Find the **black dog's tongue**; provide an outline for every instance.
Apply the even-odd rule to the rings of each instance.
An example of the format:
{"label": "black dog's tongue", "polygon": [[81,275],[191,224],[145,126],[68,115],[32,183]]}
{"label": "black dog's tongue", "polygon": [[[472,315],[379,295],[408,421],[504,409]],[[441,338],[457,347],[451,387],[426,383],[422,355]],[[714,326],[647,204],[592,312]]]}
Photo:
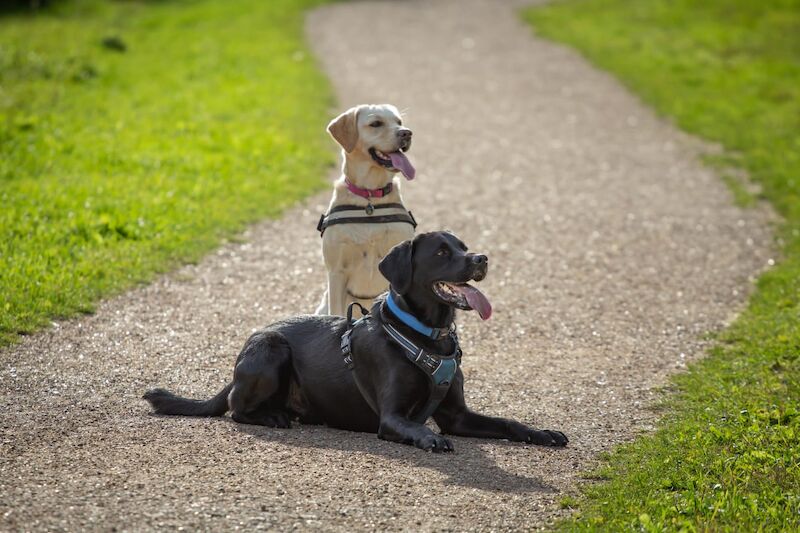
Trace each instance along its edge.
{"label": "black dog's tongue", "polygon": [[468,303],[472,309],[477,311],[482,320],[486,320],[490,318],[492,313],[492,308],[490,303],[483,293],[476,288],[468,284],[454,286],[465,296]]}

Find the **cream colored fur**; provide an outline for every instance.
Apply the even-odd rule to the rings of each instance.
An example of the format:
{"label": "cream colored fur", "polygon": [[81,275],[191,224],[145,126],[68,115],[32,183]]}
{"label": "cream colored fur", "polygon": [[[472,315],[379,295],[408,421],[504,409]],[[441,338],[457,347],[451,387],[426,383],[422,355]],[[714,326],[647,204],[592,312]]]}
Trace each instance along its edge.
{"label": "cream colored fur", "polygon": [[[344,315],[348,304],[355,301],[367,307],[371,306],[373,298],[388,289],[388,281],[378,272],[378,263],[391,248],[400,242],[413,238],[414,229],[410,224],[398,222],[379,224],[343,224],[331,226],[325,230],[322,240],[322,251],[327,273],[327,289],[316,314]],[[368,151],[371,146],[385,153],[398,151],[399,142],[398,133],[402,128],[402,120],[397,109],[390,105],[361,105],[346,111],[329,124],[328,131],[342,147],[343,160],[342,175],[335,183],[329,210],[337,205],[350,205],[367,206],[368,200],[350,192],[345,185],[345,176],[359,188],[378,189],[393,181],[394,185],[391,193],[381,198],[371,198],[372,204],[401,203],[400,178],[394,176],[396,171],[387,169],[374,162]],[[382,127],[370,126],[377,121],[381,121]]]}

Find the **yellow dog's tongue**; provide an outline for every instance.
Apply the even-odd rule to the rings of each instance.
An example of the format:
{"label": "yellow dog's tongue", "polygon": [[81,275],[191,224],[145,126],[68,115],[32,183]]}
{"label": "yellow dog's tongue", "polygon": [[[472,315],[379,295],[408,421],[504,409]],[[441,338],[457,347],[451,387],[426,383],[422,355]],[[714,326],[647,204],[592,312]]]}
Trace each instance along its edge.
{"label": "yellow dog's tongue", "polygon": [[403,152],[398,151],[388,154],[391,160],[392,165],[395,169],[400,170],[405,177],[409,180],[415,179],[415,169]]}
{"label": "yellow dog's tongue", "polygon": [[482,320],[486,320],[490,318],[492,313],[492,308],[490,303],[483,293],[473,286],[466,284],[455,286],[466,298],[469,305],[473,310],[477,311]]}

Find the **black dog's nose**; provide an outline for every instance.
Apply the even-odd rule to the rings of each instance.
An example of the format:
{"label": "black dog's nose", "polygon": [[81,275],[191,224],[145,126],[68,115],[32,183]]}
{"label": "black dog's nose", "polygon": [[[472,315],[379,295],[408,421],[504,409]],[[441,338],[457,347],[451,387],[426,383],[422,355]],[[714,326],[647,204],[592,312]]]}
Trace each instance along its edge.
{"label": "black dog's nose", "polygon": [[410,140],[412,135],[412,131],[411,130],[406,128],[401,128],[403,129],[398,130],[397,134],[400,140],[407,141],[405,140]]}
{"label": "black dog's nose", "polygon": [[470,259],[472,266],[471,268],[472,272],[472,278],[476,281],[482,281],[486,276],[488,269],[488,260],[487,256],[483,255],[475,254],[470,254]]}

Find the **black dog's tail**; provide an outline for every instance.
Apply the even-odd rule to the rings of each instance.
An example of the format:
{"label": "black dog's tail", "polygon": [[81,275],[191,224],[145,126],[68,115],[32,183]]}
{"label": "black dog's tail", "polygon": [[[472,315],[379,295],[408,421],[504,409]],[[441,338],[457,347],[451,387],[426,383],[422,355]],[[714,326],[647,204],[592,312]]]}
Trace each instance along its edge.
{"label": "black dog's tail", "polygon": [[173,393],[164,389],[154,389],[146,392],[142,397],[150,402],[156,414],[195,416],[222,416],[229,410],[228,403],[228,396],[233,386],[232,382],[225,387],[211,399],[204,401],[179,397]]}

